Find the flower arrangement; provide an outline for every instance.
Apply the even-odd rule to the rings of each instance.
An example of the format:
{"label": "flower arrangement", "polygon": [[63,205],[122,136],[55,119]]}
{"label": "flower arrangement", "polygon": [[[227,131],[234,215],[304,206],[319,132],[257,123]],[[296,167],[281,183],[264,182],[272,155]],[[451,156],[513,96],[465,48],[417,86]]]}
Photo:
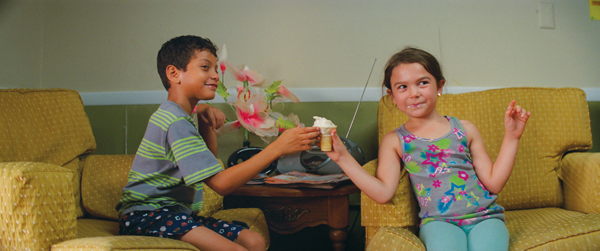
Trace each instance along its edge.
{"label": "flower arrangement", "polygon": [[274,104],[289,100],[295,103],[299,102],[298,98],[284,86],[281,84],[281,80],[275,81],[261,92],[261,87],[266,81],[257,71],[251,70],[246,66],[237,68],[229,64],[232,73],[235,79],[242,83],[236,87],[237,97],[234,102],[227,101],[230,96],[223,82],[225,73],[227,69],[227,51],[225,45],[223,45],[218,62],[221,72],[221,76],[216,93],[225,100],[235,112],[237,120],[228,122],[217,130],[218,135],[234,132],[243,127],[245,131],[244,136],[244,141],[248,143],[248,132],[254,133],[267,143],[286,129],[305,126],[299,120],[297,115],[291,113],[286,117],[281,114],[272,110]]}

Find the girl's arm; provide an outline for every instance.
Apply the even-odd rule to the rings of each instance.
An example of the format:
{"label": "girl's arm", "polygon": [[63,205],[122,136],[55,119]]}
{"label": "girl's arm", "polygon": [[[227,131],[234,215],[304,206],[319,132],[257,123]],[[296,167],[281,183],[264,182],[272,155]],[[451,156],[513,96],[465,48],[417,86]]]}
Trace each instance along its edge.
{"label": "girl's arm", "polygon": [[401,154],[400,141],[395,132],[391,132],[385,135],[379,148],[379,162],[376,177],[369,174],[350,154],[338,136],[335,129],[332,134],[333,144],[332,142],[333,151],[325,152],[330,158],[338,164],[359,189],[376,202],[381,204],[389,202],[393,198],[398,186],[400,175],[400,158]]}
{"label": "girl's arm", "polygon": [[504,116],[505,128],[505,134],[496,162],[493,163],[487,152],[481,135],[476,126],[472,123],[468,121],[461,121],[467,132],[469,139],[469,148],[471,152],[474,167],[478,177],[487,190],[494,194],[498,194],[504,187],[509,178],[513,168],[520,138],[524,131],[526,123],[531,113],[526,111],[519,106],[515,106],[516,101],[512,100]]}

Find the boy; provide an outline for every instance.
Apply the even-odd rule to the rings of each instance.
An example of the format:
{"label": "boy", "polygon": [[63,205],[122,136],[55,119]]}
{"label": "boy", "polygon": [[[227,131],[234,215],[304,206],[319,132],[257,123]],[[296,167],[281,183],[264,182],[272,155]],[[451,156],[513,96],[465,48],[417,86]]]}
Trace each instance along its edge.
{"label": "boy", "polygon": [[127,183],[123,190],[121,199],[116,207],[120,215],[120,235],[144,235],[178,239],[191,244],[202,250],[265,250],[265,239],[256,232],[250,230],[244,222],[227,222],[195,215],[202,208],[202,185],[206,184],[222,196],[226,195],[253,178],[269,164],[281,156],[309,149],[319,133],[317,128],[296,128],[285,131],[279,138],[254,157],[224,171],[216,158],[217,146],[215,130],[224,124],[225,116],[220,110],[209,105],[199,105],[197,109],[198,121],[197,131],[190,116],[193,109],[200,100],[213,100],[218,83],[216,48],[210,40],[195,36],[182,36],[171,39],[161,46],[157,59],[157,68],[163,84],[168,92],[168,98],[151,117],[148,126],[133,163]]}

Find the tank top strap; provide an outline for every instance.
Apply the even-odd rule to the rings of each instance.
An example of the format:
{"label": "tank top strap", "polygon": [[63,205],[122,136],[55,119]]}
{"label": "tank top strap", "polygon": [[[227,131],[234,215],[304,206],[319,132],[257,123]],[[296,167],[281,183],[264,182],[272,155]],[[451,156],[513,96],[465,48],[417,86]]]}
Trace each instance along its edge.
{"label": "tank top strap", "polygon": [[394,130],[399,138],[401,142],[401,148],[403,155],[405,152],[405,144],[404,140],[403,131],[406,132],[408,132],[404,129],[404,125],[401,126],[395,129]]}

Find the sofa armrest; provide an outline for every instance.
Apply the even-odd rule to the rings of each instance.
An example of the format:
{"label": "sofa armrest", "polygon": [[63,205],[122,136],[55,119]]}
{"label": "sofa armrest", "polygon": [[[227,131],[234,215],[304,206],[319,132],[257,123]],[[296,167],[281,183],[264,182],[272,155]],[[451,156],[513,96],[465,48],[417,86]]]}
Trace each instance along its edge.
{"label": "sofa armrest", "polygon": [[586,213],[600,213],[600,196],[597,194],[600,189],[600,153],[580,152],[573,152],[565,155],[559,164],[558,173],[559,178],[563,181],[564,198],[565,198],[564,208],[570,210]]}
{"label": "sofa armrest", "polygon": [[51,164],[31,162],[1,162],[0,167],[0,183],[3,190],[0,194],[0,238],[0,250],[50,250],[51,245],[76,237],[76,208],[72,186],[73,172],[66,168]]}
{"label": "sofa armrest", "polygon": [[[418,216],[418,205],[414,196],[408,174],[403,167],[402,169],[399,184],[395,195],[390,202],[383,204],[379,204],[371,199],[363,193],[361,193],[361,221],[362,226],[377,227],[395,226],[402,227],[416,226],[420,223],[420,219]],[[377,158],[364,165],[363,168],[373,175],[375,175],[378,163]]]}

